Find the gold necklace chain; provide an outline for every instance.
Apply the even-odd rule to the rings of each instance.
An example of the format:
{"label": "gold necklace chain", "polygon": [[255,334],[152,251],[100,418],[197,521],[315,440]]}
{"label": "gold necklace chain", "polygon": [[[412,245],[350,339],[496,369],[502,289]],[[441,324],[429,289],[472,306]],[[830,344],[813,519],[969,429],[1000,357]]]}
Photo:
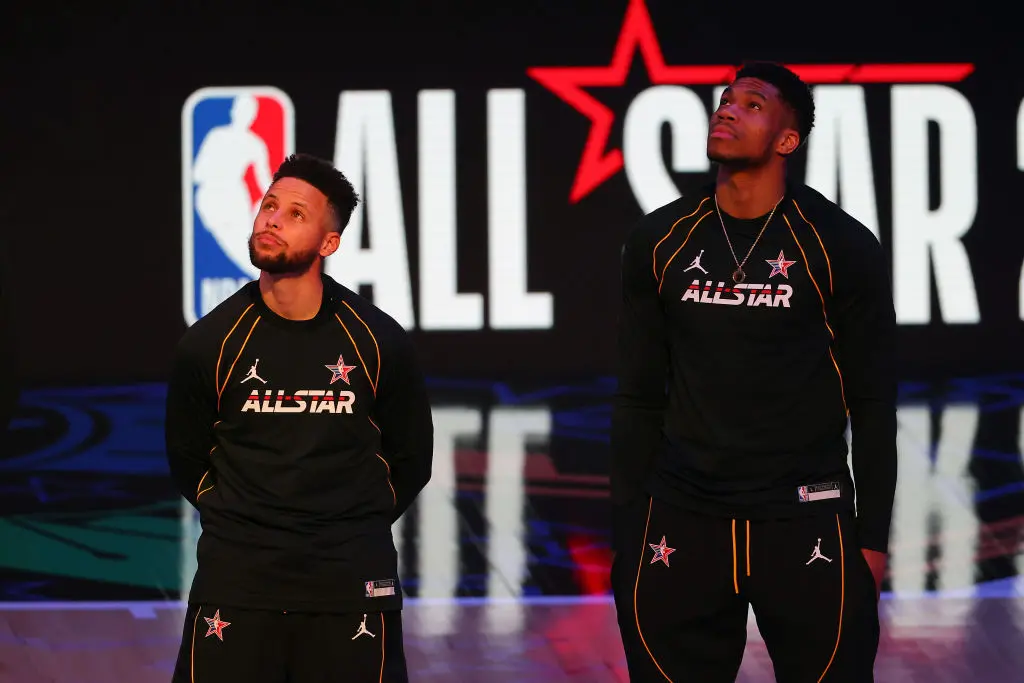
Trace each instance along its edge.
{"label": "gold necklace chain", "polygon": [[778,206],[784,198],[784,196],[777,201],[760,231],[751,246],[742,262],[737,258],[726,228],[717,200],[717,193],[715,193],[715,201],[716,211],[723,229],[723,231],[737,268],[732,274],[733,282],[739,284],[745,280],[745,274],[743,267],[749,258],[772,218]]}

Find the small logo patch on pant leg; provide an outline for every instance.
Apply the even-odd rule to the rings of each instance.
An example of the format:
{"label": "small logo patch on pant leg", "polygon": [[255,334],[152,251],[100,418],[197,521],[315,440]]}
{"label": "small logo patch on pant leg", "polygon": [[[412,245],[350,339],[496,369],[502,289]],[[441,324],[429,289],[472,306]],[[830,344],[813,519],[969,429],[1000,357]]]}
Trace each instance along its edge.
{"label": "small logo patch on pant leg", "polygon": [[799,502],[813,502],[821,500],[836,499],[841,497],[841,482],[826,482],[811,485],[797,486],[797,496]]}
{"label": "small logo patch on pant leg", "polygon": [[396,593],[395,581],[391,578],[386,580],[368,581],[365,582],[365,597],[369,598],[389,596],[394,596]]}

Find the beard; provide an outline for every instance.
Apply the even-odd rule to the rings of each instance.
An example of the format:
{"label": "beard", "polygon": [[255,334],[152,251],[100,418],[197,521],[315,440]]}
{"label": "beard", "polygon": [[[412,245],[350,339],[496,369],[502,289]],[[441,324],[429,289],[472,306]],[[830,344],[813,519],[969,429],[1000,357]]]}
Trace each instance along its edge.
{"label": "beard", "polygon": [[249,239],[249,254],[252,265],[259,269],[272,275],[300,274],[307,271],[312,267],[319,255],[319,249],[310,249],[306,251],[295,253],[288,253],[286,249],[274,254],[264,254],[257,251],[255,244],[255,235]]}
{"label": "beard", "polygon": [[707,157],[712,163],[735,170],[742,170],[762,166],[768,163],[774,155],[772,149],[768,147],[758,153],[749,151],[739,151],[731,149],[715,149],[709,144],[707,150]]}

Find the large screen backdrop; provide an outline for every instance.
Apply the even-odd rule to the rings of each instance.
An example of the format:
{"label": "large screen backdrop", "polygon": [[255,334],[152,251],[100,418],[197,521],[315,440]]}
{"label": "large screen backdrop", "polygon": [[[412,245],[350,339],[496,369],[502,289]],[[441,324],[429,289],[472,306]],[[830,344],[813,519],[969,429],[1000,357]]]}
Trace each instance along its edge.
{"label": "large screen backdrop", "polygon": [[537,379],[613,373],[621,242],[638,218],[709,178],[705,146],[709,114],[737,64],[757,57],[784,61],[815,86],[816,126],[792,173],[834,200],[876,234],[890,257],[905,379],[1017,369],[1024,319],[1024,232],[1016,201],[1024,192],[1024,85],[1012,55],[1018,49],[986,30],[933,17],[885,27],[855,16],[841,34],[829,23],[791,16],[773,30],[760,17],[725,14],[695,20],[679,2],[553,3],[455,13],[409,2],[406,11],[346,11],[332,20],[284,12],[235,17],[173,15],[158,23],[138,14],[103,23],[65,17],[49,43],[18,42],[27,58],[11,75],[23,92],[17,117],[15,203],[6,207],[16,254],[9,254],[16,310],[23,321],[21,368],[29,381],[93,381],[164,378],[171,350],[183,330],[254,275],[246,244],[255,204],[283,156],[298,150],[335,160],[364,199],[325,270],[369,297],[413,333],[429,374]]}

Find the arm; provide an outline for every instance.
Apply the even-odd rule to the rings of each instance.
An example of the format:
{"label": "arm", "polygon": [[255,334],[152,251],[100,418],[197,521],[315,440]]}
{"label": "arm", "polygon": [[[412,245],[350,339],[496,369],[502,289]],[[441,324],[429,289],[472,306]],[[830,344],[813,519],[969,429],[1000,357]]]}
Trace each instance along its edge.
{"label": "arm", "polygon": [[652,251],[639,232],[635,230],[623,246],[621,273],[622,300],[618,326],[618,387],[614,397],[611,430],[611,490],[613,510],[623,508],[643,494],[643,485],[661,442],[663,417],[667,403],[666,384],[669,374],[669,347],[665,320],[652,263]]}
{"label": "arm", "polygon": [[397,520],[408,508],[431,477],[433,452],[433,431],[432,414],[424,380],[421,373],[412,344],[403,331],[398,337],[394,352],[385,359],[374,407],[374,419],[381,431],[383,457],[388,463],[396,500],[392,521]]}
{"label": "arm", "polygon": [[897,476],[896,421],[897,383],[895,369],[895,344],[896,322],[887,261],[879,243],[866,229],[858,225],[851,231],[858,239],[845,249],[844,260],[847,265],[841,290],[837,287],[833,317],[836,337],[837,359],[842,371],[846,399],[851,421],[853,471],[857,494],[858,533],[862,547],[879,555],[865,554],[879,584],[884,570],[884,554],[888,551],[891,517]]}
{"label": "arm", "polygon": [[213,426],[217,419],[215,382],[209,370],[186,344],[180,344],[176,351],[169,380],[165,411],[165,433],[166,453],[172,479],[181,495],[196,507],[201,482],[203,490],[212,485],[211,462],[211,451],[215,443],[213,436]]}

